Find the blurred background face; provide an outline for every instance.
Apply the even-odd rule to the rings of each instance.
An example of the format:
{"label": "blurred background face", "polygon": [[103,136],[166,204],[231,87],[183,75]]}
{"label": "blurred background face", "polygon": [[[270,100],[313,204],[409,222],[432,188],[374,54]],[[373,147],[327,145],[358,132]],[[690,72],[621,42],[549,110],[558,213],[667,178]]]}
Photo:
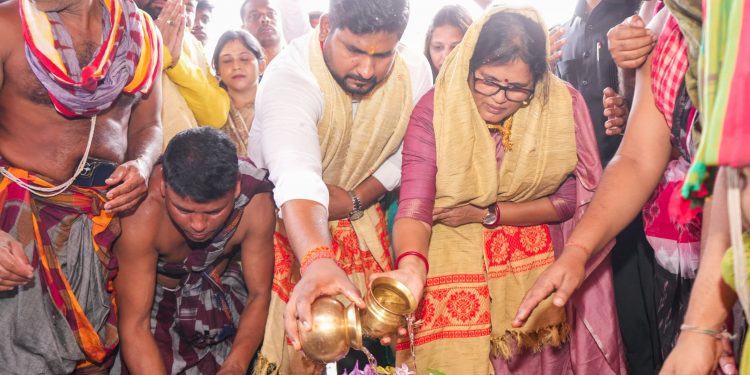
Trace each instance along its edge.
{"label": "blurred background face", "polygon": [[229,91],[244,91],[258,84],[259,70],[259,63],[255,56],[238,38],[225,44],[220,53],[218,63],[217,72]]}
{"label": "blurred background face", "polygon": [[202,7],[196,10],[192,30],[193,35],[198,39],[201,43],[206,44],[208,38],[207,31],[207,27],[211,19],[212,13],[212,7]]}
{"label": "blurred background face", "polygon": [[[476,19],[482,14],[482,10],[475,0],[410,0],[410,18],[405,32],[401,39],[404,44],[414,51],[425,52],[425,39],[427,30],[432,23],[436,13],[444,6],[458,4],[467,9],[470,15]],[[246,0],[214,0],[214,9],[211,22],[208,27],[209,40],[206,45],[206,51],[209,56],[213,55],[214,49],[219,37],[227,30],[242,27],[251,32],[245,23],[247,3],[241,14],[239,11]],[[527,5],[535,7],[541,11],[548,27],[569,21],[573,15],[578,0],[503,0],[503,2],[512,5]],[[307,15],[313,11],[327,11],[330,0],[301,0],[293,2],[301,5],[303,14]],[[271,7],[274,8],[274,1],[271,1]],[[276,11],[280,11],[280,7],[276,7]],[[284,37],[283,32],[279,34]],[[277,22],[281,22],[280,18]]]}
{"label": "blurred background face", "polygon": [[[140,9],[144,10],[147,13],[154,19],[158,18],[167,0],[136,0],[136,3]],[[196,0],[184,0],[183,2],[185,6],[186,26],[192,28],[193,19],[195,10]]]}
{"label": "blurred background face", "polygon": [[318,11],[312,11],[314,12],[310,12],[308,17],[310,25],[313,29],[318,27],[318,26],[320,22],[320,18],[322,14],[322,12]]}
{"label": "blurred background face", "polygon": [[193,27],[193,23],[195,16],[195,14],[196,0],[185,0],[184,3],[185,7],[186,27],[191,30]]}
{"label": "blurred background face", "polygon": [[279,28],[278,13],[267,0],[251,0],[245,6],[243,24],[243,28],[252,34],[260,43],[265,48],[279,46],[281,38]]}
{"label": "blurred background face", "polygon": [[324,49],[324,56],[327,67],[341,87],[350,94],[362,96],[369,94],[376,86],[386,78],[391,69],[399,39],[397,34],[393,33],[381,32],[361,35],[357,35],[346,29],[335,29],[325,38]]}
{"label": "blurred background face", "polygon": [[448,54],[461,42],[463,35],[460,29],[451,25],[442,25],[435,28],[432,33],[429,48],[430,57],[433,67],[438,72]]}
{"label": "blurred background face", "polygon": [[[533,76],[529,66],[523,61],[517,59],[507,64],[501,65],[481,65],[469,79],[470,86],[475,104],[481,116],[487,123],[498,124],[516,112],[523,104],[520,100],[515,102],[508,99],[506,91],[502,90],[490,96],[486,95],[497,90],[496,84],[523,89],[533,89],[534,85]],[[523,99],[524,94],[511,93],[512,99]]]}
{"label": "blurred background face", "polygon": [[144,10],[147,13],[154,19],[157,19],[167,0],[136,0],[136,3],[140,9]]}

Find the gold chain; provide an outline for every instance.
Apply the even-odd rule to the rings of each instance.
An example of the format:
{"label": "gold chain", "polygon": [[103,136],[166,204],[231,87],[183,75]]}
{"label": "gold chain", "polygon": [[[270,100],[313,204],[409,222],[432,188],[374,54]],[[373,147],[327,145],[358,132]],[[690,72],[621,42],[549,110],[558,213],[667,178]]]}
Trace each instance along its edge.
{"label": "gold chain", "polygon": [[512,144],[510,140],[512,126],[513,124],[513,115],[504,121],[501,125],[488,124],[488,128],[498,130],[502,135],[502,145],[506,152],[512,150]]}

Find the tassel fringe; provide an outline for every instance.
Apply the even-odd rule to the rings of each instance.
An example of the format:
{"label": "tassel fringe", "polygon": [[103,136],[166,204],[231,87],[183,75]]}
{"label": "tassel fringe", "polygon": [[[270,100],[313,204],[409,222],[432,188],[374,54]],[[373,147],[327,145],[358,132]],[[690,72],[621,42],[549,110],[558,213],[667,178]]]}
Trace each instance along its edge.
{"label": "tassel fringe", "polygon": [[279,373],[278,364],[270,362],[267,358],[260,353],[258,353],[251,374],[254,375],[278,375]]}
{"label": "tassel fringe", "polygon": [[559,324],[542,328],[534,332],[523,332],[515,330],[507,330],[505,334],[501,336],[492,336],[491,341],[492,351],[493,355],[501,357],[508,361],[513,355],[513,348],[516,347],[518,352],[529,350],[533,352],[540,352],[545,345],[554,347],[558,347],[566,343],[570,337],[570,326],[566,321]]}

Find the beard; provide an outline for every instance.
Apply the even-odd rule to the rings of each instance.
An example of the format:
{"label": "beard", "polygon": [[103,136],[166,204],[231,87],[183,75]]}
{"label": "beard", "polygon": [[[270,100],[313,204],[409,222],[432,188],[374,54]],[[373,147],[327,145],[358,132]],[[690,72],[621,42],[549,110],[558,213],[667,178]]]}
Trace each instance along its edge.
{"label": "beard", "polygon": [[[379,82],[375,76],[367,79],[359,75],[349,74],[342,76],[338,74],[331,68],[330,59],[325,48],[323,52],[324,61],[329,71],[334,79],[344,91],[350,94],[360,96],[366,96],[376,87]],[[349,84],[352,80],[356,82],[353,84]]]}
{"label": "beard", "polygon": [[[335,80],[346,92],[354,95],[363,96],[367,95],[375,88],[377,84],[377,80],[374,76],[369,79],[365,79],[358,75],[353,75],[349,74],[342,77],[336,75],[335,73],[331,72],[331,73]],[[357,83],[353,84],[350,84],[351,80],[353,80]]]}

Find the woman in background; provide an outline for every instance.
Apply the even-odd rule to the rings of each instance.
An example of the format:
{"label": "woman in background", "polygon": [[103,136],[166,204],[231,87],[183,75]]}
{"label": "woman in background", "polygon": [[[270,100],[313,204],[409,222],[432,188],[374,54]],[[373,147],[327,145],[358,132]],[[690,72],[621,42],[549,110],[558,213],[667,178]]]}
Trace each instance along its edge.
{"label": "woman in background", "polygon": [[436,78],[441,66],[448,55],[461,41],[468,28],[472,24],[472,19],[468,11],[463,7],[459,5],[449,5],[440,9],[435,16],[427,32],[424,53],[428,60],[431,66],[433,74],[433,78]]}
{"label": "woman in background", "polygon": [[260,44],[251,34],[243,30],[228,30],[220,37],[215,48],[212,62],[221,85],[229,94],[231,105],[227,122],[221,129],[236,144],[238,155],[247,156],[247,150],[248,134],[254,117],[256,92],[258,86],[260,73],[264,67],[265,63]]}

